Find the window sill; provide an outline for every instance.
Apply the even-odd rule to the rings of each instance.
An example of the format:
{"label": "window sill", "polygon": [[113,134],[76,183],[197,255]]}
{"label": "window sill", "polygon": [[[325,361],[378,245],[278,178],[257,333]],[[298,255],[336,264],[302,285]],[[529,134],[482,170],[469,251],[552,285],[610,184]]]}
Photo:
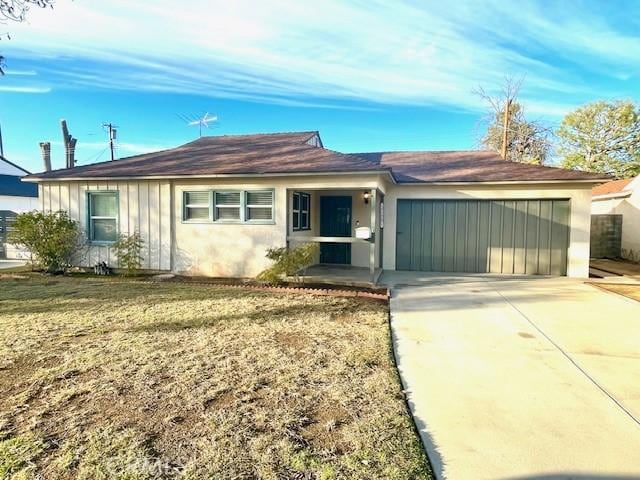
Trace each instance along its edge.
{"label": "window sill", "polygon": [[89,246],[109,246],[113,245],[116,241],[105,241],[89,240],[88,242]]}
{"label": "window sill", "polygon": [[229,220],[203,221],[196,221],[182,220],[181,222],[182,224],[209,225],[274,225],[277,223],[273,220],[267,221],[251,221]]}

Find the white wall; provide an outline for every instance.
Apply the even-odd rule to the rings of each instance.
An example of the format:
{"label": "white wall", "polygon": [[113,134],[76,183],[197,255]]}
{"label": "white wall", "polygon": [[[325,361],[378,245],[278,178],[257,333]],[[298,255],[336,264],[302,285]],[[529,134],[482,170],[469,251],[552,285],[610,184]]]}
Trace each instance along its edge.
{"label": "white wall", "polygon": [[570,236],[567,263],[567,276],[584,278],[588,278],[589,258],[591,191],[591,185],[587,184],[583,186],[573,185],[545,185],[457,186],[437,186],[389,185],[386,192],[384,211],[385,218],[384,233],[384,269],[395,270],[396,216],[398,199],[543,199],[547,198],[570,199]]}
{"label": "white wall", "polygon": [[17,213],[25,212],[27,211],[36,210],[40,208],[40,203],[38,198],[34,197],[12,196],[0,195],[0,210],[6,210],[13,211]]}
{"label": "white wall", "polygon": [[623,255],[631,259],[635,259],[640,258],[640,177],[637,177],[625,188],[632,191],[631,196],[624,198],[618,198],[602,200],[593,199],[591,209],[591,214],[619,214],[623,216],[622,233],[622,242]]}
{"label": "white wall", "polygon": [[[0,195],[0,210],[6,210],[20,213],[39,209],[39,199],[35,197],[12,196]],[[21,259],[28,258],[28,252],[17,248],[10,244],[4,243],[4,250],[8,259]]]}
{"label": "white wall", "polygon": [[[140,181],[123,182],[60,182],[39,185],[40,208],[44,211],[66,210],[71,217],[79,222],[83,231],[87,232],[87,191],[108,190],[119,192],[119,233],[132,234],[138,230],[144,242],[143,259],[143,268],[153,270],[170,270],[170,234],[171,190],[169,181]],[[99,262],[106,261],[110,266],[117,267],[117,259],[110,247],[102,245],[89,245],[77,261],[78,266],[92,266]]]}

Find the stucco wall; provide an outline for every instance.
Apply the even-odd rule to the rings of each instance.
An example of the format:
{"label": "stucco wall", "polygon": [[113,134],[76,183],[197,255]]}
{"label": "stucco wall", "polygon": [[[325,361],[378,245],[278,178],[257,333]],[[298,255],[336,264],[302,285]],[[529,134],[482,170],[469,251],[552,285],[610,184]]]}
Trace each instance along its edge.
{"label": "stucco wall", "polygon": [[486,186],[430,186],[390,185],[387,189],[384,210],[385,221],[384,230],[384,269],[395,270],[396,217],[397,205],[397,199],[542,199],[547,198],[570,199],[570,234],[567,272],[568,276],[584,278],[588,277],[591,191],[589,184],[583,187],[555,185],[520,186],[514,185]]}
{"label": "stucco wall", "polygon": [[640,256],[640,176],[631,183],[626,188],[632,190],[632,194],[626,198],[622,198],[602,200],[593,200],[591,208],[591,214],[618,214],[623,216],[622,229],[622,246],[623,256],[637,260]]}

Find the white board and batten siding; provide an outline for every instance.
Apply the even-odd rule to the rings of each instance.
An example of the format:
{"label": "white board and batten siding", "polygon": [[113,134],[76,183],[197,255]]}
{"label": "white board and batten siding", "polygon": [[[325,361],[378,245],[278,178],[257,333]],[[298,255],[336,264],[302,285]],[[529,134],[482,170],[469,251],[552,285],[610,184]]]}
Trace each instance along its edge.
{"label": "white board and batten siding", "polygon": [[[77,182],[44,183],[39,186],[40,208],[44,211],[66,210],[72,219],[78,221],[85,236],[88,229],[87,220],[87,191],[117,191],[119,199],[118,230],[120,234],[131,234],[139,232],[144,243],[143,254],[143,268],[151,270],[171,270],[171,230],[170,226],[171,196],[171,185],[169,181],[149,181],[142,180],[122,182],[87,182],[83,181]],[[117,260],[111,248],[104,245],[92,245],[88,243],[85,253],[77,260],[80,266],[89,267],[103,261],[115,266]]]}

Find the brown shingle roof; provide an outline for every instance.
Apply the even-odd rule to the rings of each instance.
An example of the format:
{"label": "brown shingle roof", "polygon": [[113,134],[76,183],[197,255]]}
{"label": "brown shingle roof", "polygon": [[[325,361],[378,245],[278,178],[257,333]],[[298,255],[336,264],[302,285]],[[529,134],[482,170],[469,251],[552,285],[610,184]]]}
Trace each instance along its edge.
{"label": "brown shingle roof", "polygon": [[172,149],[129,157],[117,160],[35,174],[31,178],[46,179],[110,178],[164,176],[201,176],[225,174],[329,173],[368,171],[373,170],[370,162],[345,154],[307,144],[318,132],[296,132],[295,133],[263,134],[203,137],[197,140]]}
{"label": "brown shingle roof", "polygon": [[566,169],[525,164],[503,160],[497,153],[490,151],[435,151],[433,152],[379,152],[354,154],[360,158],[364,158],[380,167],[390,167],[396,180],[400,183],[492,182],[533,181],[574,181],[585,180],[590,181],[607,180],[609,176]]}
{"label": "brown shingle roof", "polygon": [[284,133],[204,137],[176,148],[105,162],[31,175],[30,180],[83,179],[153,177],[212,176],[226,174],[264,174],[374,172],[386,171],[391,172],[398,183],[486,182],[569,181],[590,181],[607,180],[606,176],[562,169],[521,164],[502,160],[496,153],[485,151],[422,152],[384,152],[353,154],[345,154],[308,144],[318,132]]}
{"label": "brown shingle roof", "polygon": [[592,195],[604,195],[608,194],[617,193],[623,191],[626,187],[634,178],[629,178],[631,179],[616,180],[605,183],[597,186],[592,189]]}

